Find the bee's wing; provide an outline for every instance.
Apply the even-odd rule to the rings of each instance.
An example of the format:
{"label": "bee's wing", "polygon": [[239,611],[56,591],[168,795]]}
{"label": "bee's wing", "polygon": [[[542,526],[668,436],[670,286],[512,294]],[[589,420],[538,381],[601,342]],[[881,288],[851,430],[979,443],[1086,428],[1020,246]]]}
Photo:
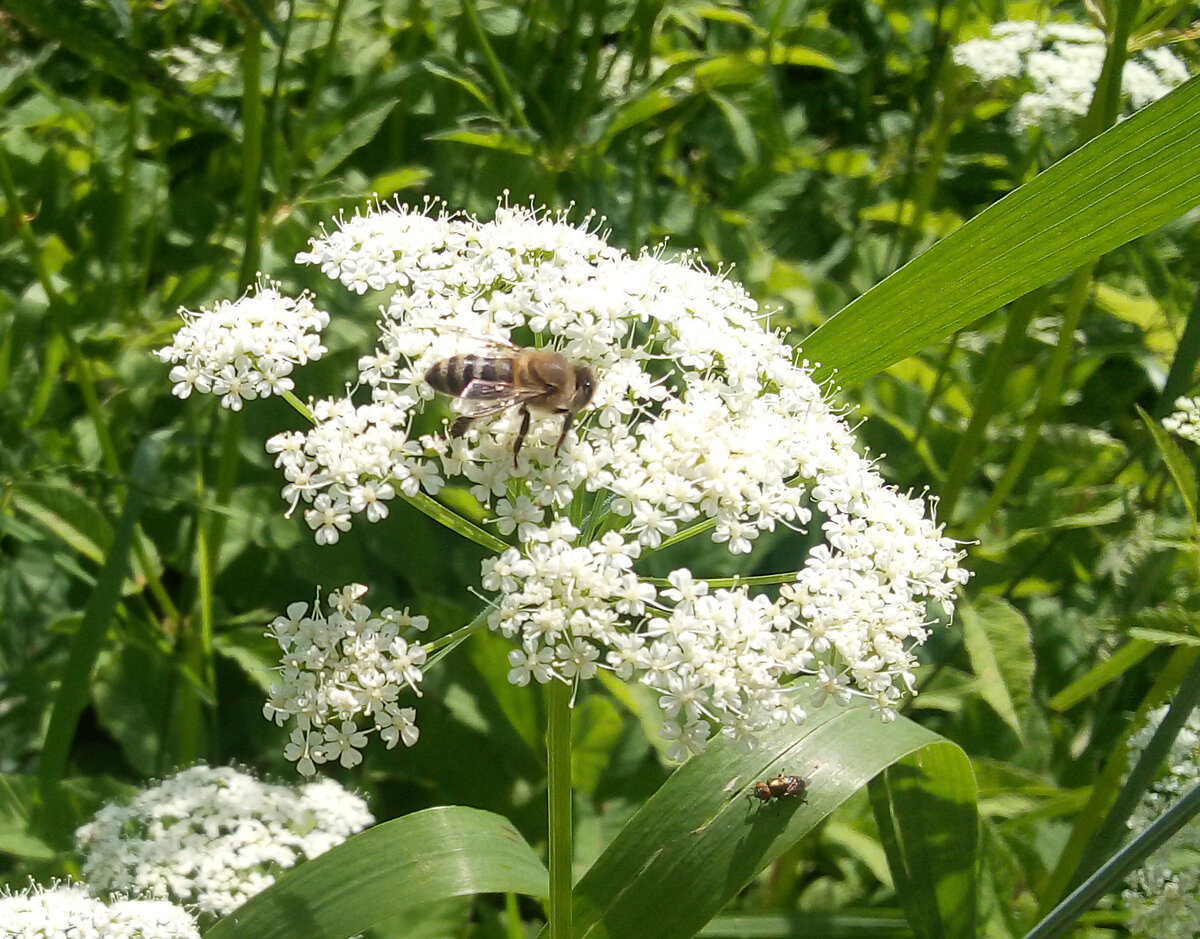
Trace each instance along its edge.
{"label": "bee's wing", "polygon": [[522,348],[501,336],[488,334],[476,333],[459,326],[442,326],[438,331],[443,332],[456,333],[471,341],[491,348],[498,351],[511,352],[518,351]]}
{"label": "bee's wing", "polygon": [[493,415],[542,395],[540,390],[516,387],[510,382],[487,381],[476,379],[468,383],[461,394],[453,400],[452,407],[455,412],[469,418],[473,418]]}

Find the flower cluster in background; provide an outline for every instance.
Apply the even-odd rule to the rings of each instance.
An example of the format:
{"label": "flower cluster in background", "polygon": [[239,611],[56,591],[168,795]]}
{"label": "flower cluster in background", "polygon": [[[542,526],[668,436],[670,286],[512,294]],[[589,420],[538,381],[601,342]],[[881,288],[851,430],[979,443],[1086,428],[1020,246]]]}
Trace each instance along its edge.
{"label": "flower cluster in background", "polygon": [[1200,444],[1200,398],[1182,396],[1174,402],[1175,411],[1161,422],[1167,431],[1194,443]]}
{"label": "flower cluster in background", "polygon": [[0,935],[7,939],[63,939],[67,937],[102,937],[106,939],[200,939],[200,932],[195,921],[187,911],[164,900],[113,900],[107,903],[91,896],[82,884],[59,884],[49,888],[33,886],[22,892],[0,894]]}
{"label": "flower cluster in background", "polygon": [[280,669],[281,681],[271,687],[263,714],[280,725],[293,718],[297,725],[283,754],[305,775],[313,775],[316,764],[335,761],[348,768],[361,762],[360,748],[367,743],[367,735],[358,729],[355,718],[361,715],[372,723],[371,729],[392,749],[399,741],[410,747],[418,740],[415,709],[397,704],[399,693],[408,688],[418,695],[426,654],[423,647],[401,631],[425,631],[428,619],[386,607],[377,617],[360,600],[367,590],[361,585],[349,585],[328,596],[329,616],[325,615],[318,604],[295,603],[272,622],[269,634],[277,641],[283,653]]}
{"label": "flower cluster in background", "polygon": [[364,801],[329,779],[297,787],[265,784],[233,768],[199,765],[180,772],[141,792],[128,803],[107,805],[75,833],[77,844],[84,858],[82,876],[92,890],[168,900],[191,907],[210,917],[225,915],[273,883],[277,873],[319,855],[374,823]]}
{"label": "flower cluster in background", "polygon": [[[1030,89],[1021,95],[1012,112],[1012,121],[1017,131],[1054,127],[1084,116],[1089,108],[1106,53],[1105,35],[1099,29],[1072,23],[1038,23],[1031,21],[1011,21],[994,24],[988,37],[960,43],[953,51],[954,62],[971,70],[984,83],[1007,79],[1025,79]],[[1187,66],[1166,47],[1140,51],[1127,58],[1122,75],[1122,90],[1134,111],[1163,96],[1189,78]]]}
{"label": "flower cluster in background", "polygon": [[326,350],[321,343],[321,332],[328,324],[328,314],[314,307],[306,295],[295,299],[282,295],[275,286],[262,285],[236,301],[222,301],[210,310],[196,312],[180,311],[185,324],[174,336],[173,343],[155,352],[162,362],[174,365],[169,374],[175,396],[186,398],[194,391],[219,395],[223,406],[240,411],[243,401],[290,392],[295,385],[289,376],[294,368],[320,358]]}
{"label": "flower cluster in background", "polygon": [[[500,206],[491,223],[447,212],[435,203],[421,211],[381,208],[343,220],[298,257],[355,292],[387,289],[377,349],[360,359],[358,387],[370,400],[343,397],[314,402],[312,429],[277,435],[268,445],[287,481],[283,497],[304,512],[318,542],[333,543],[360,517],[382,519],[391,497],[435,496],[447,485],[472,494],[513,547],[483,562],[483,587],[495,595],[489,625],[513,639],[512,681],[583,681],[603,667],[657,690],[676,759],[703,749],[715,723],[746,744],[767,723],[805,718],[786,688],[797,675],[819,676],[818,701],[864,696],[888,719],[912,684],[913,648],[927,637],[929,600],[948,613],[965,578],[960,551],[927,516],[924,501],[888,488],[784,337],[767,329],[754,301],[733,281],[653,252],[634,258],[608,245],[594,229],[519,207]],[[365,714],[392,737],[416,734],[382,690],[356,677],[343,686],[346,657],[364,654],[372,680],[386,671],[368,611],[350,614],[339,596],[336,617],[309,616],[301,604],[272,627],[285,649],[287,680],[266,710],[279,721],[304,712],[311,727],[289,747],[306,771],[323,759],[346,759],[365,739],[353,719]],[[513,345],[547,347],[592,370],[597,386],[591,403],[558,449],[562,416],[535,414],[514,468],[514,448],[523,416],[517,408],[475,420],[462,437],[446,432],[445,408],[423,377],[432,365],[455,355],[512,356]],[[736,555],[751,552],[759,536],[779,525],[823,530],[824,540],[798,562],[777,597],[739,585],[716,590],[684,568],[657,586],[635,573],[637,559],[675,537],[703,532]],[[382,680],[390,695],[415,680]],[[419,665],[405,646],[402,673]]]}
{"label": "flower cluster in background", "polygon": [[[1200,934],[1200,823],[1194,818],[1130,876],[1122,896],[1131,913],[1130,928],[1133,935],[1147,939],[1190,939]],[[1185,792],[1200,783],[1200,712],[1193,711],[1175,739],[1160,776],[1147,791],[1128,821],[1129,828],[1136,833],[1144,830],[1161,815]],[[1129,745],[1130,766],[1135,765],[1169,709],[1162,707],[1148,715],[1146,726],[1131,737]]]}

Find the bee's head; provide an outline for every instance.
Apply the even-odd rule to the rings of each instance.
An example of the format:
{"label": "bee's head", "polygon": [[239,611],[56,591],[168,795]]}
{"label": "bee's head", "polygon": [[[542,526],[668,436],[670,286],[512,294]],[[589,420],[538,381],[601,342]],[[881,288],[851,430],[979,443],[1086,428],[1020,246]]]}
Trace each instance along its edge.
{"label": "bee's head", "polygon": [[572,410],[578,410],[587,406],[592,399],[594,392],[594,377],[590,366],[577,365],[575,369],[575,390],[571,400]]}

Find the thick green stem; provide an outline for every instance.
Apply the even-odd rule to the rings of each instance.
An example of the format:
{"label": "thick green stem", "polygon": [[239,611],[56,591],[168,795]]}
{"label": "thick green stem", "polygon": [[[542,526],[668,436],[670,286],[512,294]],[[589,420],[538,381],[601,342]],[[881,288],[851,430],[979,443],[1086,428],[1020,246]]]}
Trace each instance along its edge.
{"label": "thick green stem", "polygon": [[572,824],[571,741],[571,704],[572,686],[557,680],[548,683],[547,754],[548,776],[548,843],[550,886],[548,910],[549,939],[570,939],[572,926],[571,920],[572,860],[573,853]]}

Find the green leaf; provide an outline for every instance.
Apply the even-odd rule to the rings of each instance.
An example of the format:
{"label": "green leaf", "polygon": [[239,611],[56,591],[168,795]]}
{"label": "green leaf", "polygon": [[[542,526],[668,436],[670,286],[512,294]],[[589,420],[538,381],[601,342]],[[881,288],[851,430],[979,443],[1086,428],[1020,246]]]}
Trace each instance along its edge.
{"label": "green leaf", "polygon": [[978,682],[978,690],[983,699],[1012,730],[1019,739],[1023,737],[1023,717],[1032,703],[1032,682],[1035,664],[1029,627],[1023,616],[1014,608],[1003,601],[983,596],[973,605],[964,604],[960,609],[965,646]]}
{"label": "green leaf", "polygon": [[826,377],[836,368],[838,383],[849,386],[920,350],[1007,303],[1168,222],[1200,203],[1200,80],[1194,79],[1101,135],[986,210],[843,309],[803,341],[803,354],[821,365],[819,374]]}
{"label": "green leaf", "polygon": [[433,57],[422,62],[422,67],[431,74],[452,82],[483,105],[494,115],[500,113],[500,108],[484,88],[484,82],[476,71],[467,67],[462,63],[447,57]]}
{"label": "green leaf", "polygon": [[1155,650],[1155,645],[1140,639],[1132,639],[1107,659],[1103,660],[1048,701],[1051,709],[1060,712],[1065,711],[1094,694],[1098,690],[1116,679],[1135,666]]}
{"label": "green leaf", "polygon": [[112,530],[100,509],[91,501],[69,487],[55,484],[28,484],[12,492],[13,506],[30,517],[72,549],[92,562],[101,563],[112,540]]}
{"label": "green leaf", "polygon": [[969,760],[959,747],[947,742],[927,747],[898,761],[870,785],[870,795],[898,895],[915,935],[924,939],[973,939],[976,935],[976,876],[975,869],[978,825],[977,788]]}
{"label": "green leaf", "polygon": [[344,121],[336,135],[322,144],[320,152],[313,162],[311,173],[314,179],[323,179],[355,152],[375,140],[380,128],[399,102],[393,99],[361,111]]}
{"label": "green leaf", "polygon": [[914,935],[903,919],[882,914],[830,914],[791,912],[786,914],[774,913],[744,913],[719,916],[698,932],[697,936],[712,939],[793,939],[797,937],[819,937],[823,939],[906,939]]}
{"label": "green leaf", "polygon": [[1197,521],[1197,483],[1195,471],[1185,455],[1180,448],[1159,423],[1138,406],[1137,412],[1148,431],[1175,481],[1183,500],[1191,522],[1195,525]]}
{"label": "green leaf", "polygon": [[54,858],[54,849],[31,832],[30,820],[37,808],[37,786],[33,777],[6,774],[0,776],[0,853],[33,860],[48,861]]}
{"label": "green leaf", "polygon": [[[764,732],[757,749],[749,753],[722,738],[681,767],[631,819],[574,889],[574,937],[631,937],[661,939],[691,937],[760,871],[815,828],[870,779],[896,761],[919,752],[933,759],[930,748],[958,753],[957,747],[904,718],[886,725],[864,705],[845,708],[831,705],[815,710],[802,726],[778,725]],[[971,879],[976,838],[973,803],[970,812],[949,813],[931,824],[928,836],[940,840],[968,883]],[[807,777],[809,783],[805,799],[789,798],[763,804],[750,796],[751,785],[781,772]],[[962,773],[953,771],[955,786],[962,782]],[[954,764],[945,757],[939,765]]]}
{"label": "green leaf", "polygon": [[427,139],[457,142],[466,145],[512,153],[524,156],[531,156],[534,151],[533,146],[526,136],[506,131],[477,132],[464,130],[429,134]]}
{"label": "green leaf", "polygon": [[165,433],[159,432],[146,437],[137,448],[131,468],[129,494],[103,568],[87,603],[81,625],[73,641],[50,717],[38,775],[47,788],[46,799],[53,803],[53,794],[48,790],[62,778],[78,720],[87,704],[90,678],[120,596],[120,590],[129,566],[138,518],[146,502],[149,484],[157,473]]}
{"label": "green leaf", "polygon": [[411,910],[420,910],[433,901],[480,893],[517,893],[538,897],[546,894],[548,874],[532,849],[506,819],[494,814],[457,805],[430,809],[377,825],[290,872],[204,933],[207,939],[343,939]]}
{"label": "green leaf", "polygon": [[1135,627],[1129,630],[1128,635],[1133,638],[1156,644],[1167,645],[1175,645],[1200,646],[1200,636],[1170,632],[1161,630],[1148,629]]}

